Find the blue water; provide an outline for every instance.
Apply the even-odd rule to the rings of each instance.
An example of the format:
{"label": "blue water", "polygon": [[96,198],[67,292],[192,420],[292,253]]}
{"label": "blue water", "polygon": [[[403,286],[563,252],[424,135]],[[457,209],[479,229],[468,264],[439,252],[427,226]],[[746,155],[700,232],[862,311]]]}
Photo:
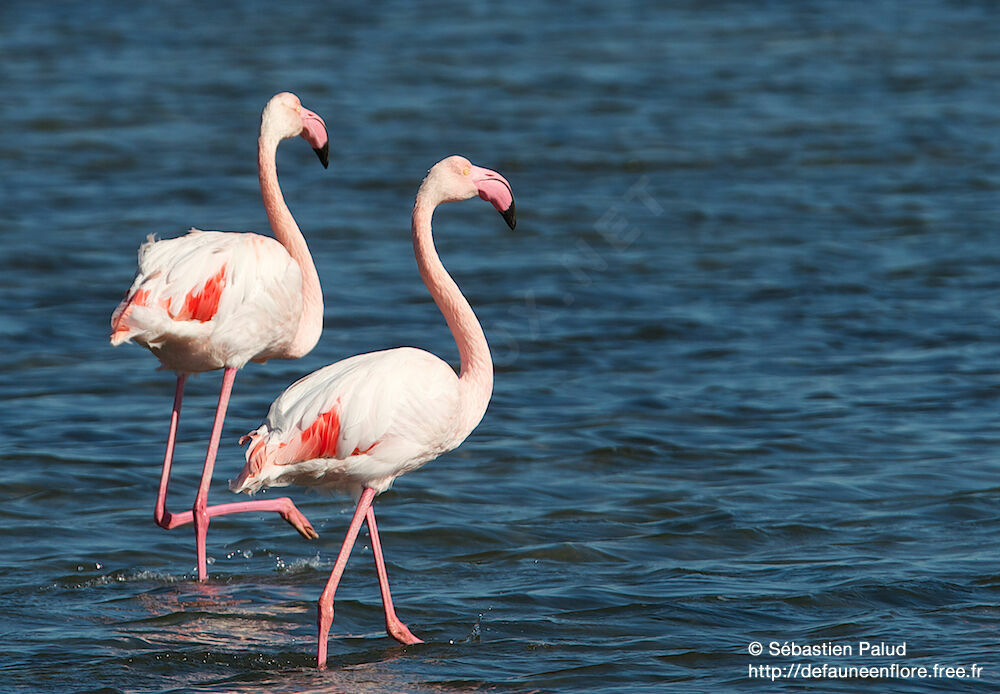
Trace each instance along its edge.
{"label": "blue water", "polygon": [[[606,3],[283,3],[30,3],[13,0],[0,8],[4,108],[0,109],[0,359],[3,432],[0,443],[0,690],[14,692],[562,692],[990,691],[1000,682],[1000,429],[1000,47],[992,3]],[[264,101],[285,89],[326,118],[333,144],[328,172],[300,141],[282,145],[278,170],[286,198],[309,240],[326,293],[325,335],[301,361],[251,365],[238,375],[210,500],[237,500],[225,488],[243,462],[235,439],[260,423],[272,398],[301,374],[355,353],[411,343],[456,361],[454,343],[415,271],[408,227],[413,194],[427,167],[453,152],[501,172],[512,182],[520,221],[514,233],[481,201],[443,207],[434,220],[439,251],[483,321],[497,364],[495,395],[484,421],[460,449],[403,478],[377,502],[398,613],[427,644],[403,648],[385,637],[367,535],[363,532],[338,594],[328,672],[315,672],[315,604],[351,513],[351,500],[289,490],[321,535],[307,542],[273,515],[220,517],[209,528],[210,581],[196,583],[191,528],[164,532],[151,519],[174,382],[143,349],[107,345],[109,315],[133,276],[136,249],[146,235],[175,236],[190,228],[267,231],[255,174],[255,134]],[[169,505],[181,511],[192,502],[220,376],[207,373],[189,382]],[[965,667],[967,678],[763,678],[748,667],[835,666]],[[771,643],[853,645],[852,657],[771,655]],[[860,656],[860,641],[906,645],[906,655]]]}

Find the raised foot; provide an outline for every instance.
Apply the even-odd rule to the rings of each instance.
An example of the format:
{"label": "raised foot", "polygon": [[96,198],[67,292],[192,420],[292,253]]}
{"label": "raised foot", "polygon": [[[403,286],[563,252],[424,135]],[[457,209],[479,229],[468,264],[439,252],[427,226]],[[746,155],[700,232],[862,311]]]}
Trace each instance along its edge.
{"label": "raised foot", "polygon": [[406,645],[413,645],[425,642],[414,635],[413,635],[406,625],[398,621],[393,625],[387,625],[387,631],[390,636],[400,643]]}
{"label": "raised foot", "polygon": [[288,502],[288,508],[280,514],[283,519],[290,524],[306,539],[317,539],[319,536],[309,521],[294,505],[288,497],[281,500]]}
{"label": "raised foot", "polygon": [[[258,500],[239,502],[234,502],[208,506],[203,510],[209,518],[245,512],[276,512],[287,522],[291,525],[306,539],[315,539],[319,537],[316,531],[311,524],[287,496],[279,499],[269,500]],[[179,513],[171,513],[165,510],[157,509],[154,519],[159,526],[167,530],[193,522],[193,514],[191,510]]]}

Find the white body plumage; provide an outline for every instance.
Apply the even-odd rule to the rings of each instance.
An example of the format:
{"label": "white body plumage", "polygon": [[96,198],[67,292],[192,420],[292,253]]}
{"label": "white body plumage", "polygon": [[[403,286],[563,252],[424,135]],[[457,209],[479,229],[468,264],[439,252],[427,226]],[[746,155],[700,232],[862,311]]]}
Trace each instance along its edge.
{"label": "white body plumage", "polygon": [[348,492],[357,495],[363,486],[382,492],[399,476],[458,446],[477,425],[484,412],[468,416],[457,374],[447,363],[426,351],[405,347],[354,356],[321,369],[292,384],[272,404],[264,424],[247,436],[246,466],[239,478],[230,484],[233,491],[255,492],[264,487],[294,484]]}
{"label": "white body plumage", "polygon": [[282,245],[271,237],[254,234],[194,230],[181,237],[165,240],[150,239],[139,248],[139,267],[132,285],[112,316],[112,345],[131,340],[149,348],[160,360],[164,368],[186,372],[200,372],[229,367],[240,368],[250,360],[261,361],[281,356],[296,333],[302,310],[302,278],[299,266]]}

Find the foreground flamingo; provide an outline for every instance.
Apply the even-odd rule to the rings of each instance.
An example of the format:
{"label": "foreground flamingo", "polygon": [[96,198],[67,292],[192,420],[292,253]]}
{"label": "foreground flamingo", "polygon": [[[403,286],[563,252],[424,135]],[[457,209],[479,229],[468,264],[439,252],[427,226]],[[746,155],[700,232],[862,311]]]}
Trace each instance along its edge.
{"label": "foreground flamingo", "polygon": [[[288,498],[223,504],[208,507],[207,498],[222,427],[236,371],[250,361],[299,358],[312,350],[322,332],[323,301],[319,279],[305,240],[282,197],[276,173],[276,149],[281,140],[301,135],[316,151],[324,168],[328,165],[329,143],[325,124],[318,115],[304,108],[293,93],[280,93],[271,98],[263,111],[258,144],[259,181],[265,208],[275,239],[257,234],[191,230],[186,236],[162,241],[149,240],[139,249],[139,266],[135,280],[111,318],[111,345],[132,340],[150,349],[165,368],[178,372],[175,396],[154,518],[164,530],[194,522],[199,581],[207,579],[206,537],[210,517],[249,511],[276,511],[306,538],[317,538],[316,531]],[[166,498],[184,386],[189,373],[224,369],[222,385],[200,484],[192,510],[174,514],[166,510]]]}
{"label": "foreground flamingo", "polygon": [[467,199],[477,195],[493,204],[512,229],[515,225],[515,207],[509,183],[496,172],[475,166],[462,157],[452,156],[433,166],[418,190],[412,216],[412,238],[420,273],[457,342],[461,363],[459,376],[446,362],[425,351],[407,347],[358,355],[327,366],[297,381],[273,402],[264,425],[241,439],[250,441],[242,474],[229,486],[233,491],[253,493],[264,487],[294,484],[349,491],[360,499],[329,579],[318,603],[318,667],[325,668],[328,634],[332,623],[334,594],[363,521],[368,523],[389,636],[406,645],[422,642],[395,616],[372,503],[375,495],[389,488],[394,479],[457,447],[481,421],[492,393],[493,369],[488,343],[472,309],[439,260],[432,240],[431,217],[438,204]]}

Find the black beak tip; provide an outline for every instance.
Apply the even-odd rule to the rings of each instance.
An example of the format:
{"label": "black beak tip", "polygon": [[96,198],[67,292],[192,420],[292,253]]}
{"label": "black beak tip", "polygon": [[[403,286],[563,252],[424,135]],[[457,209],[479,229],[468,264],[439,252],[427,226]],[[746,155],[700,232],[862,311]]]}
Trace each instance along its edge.
{"label": "black beak tip", "polygon": [[324,168],[328,168],[329,160],[329,141],[323,145],[323,148],[313,148],[317,155]]}
{"label": "black beak tip", "polygon": [[506,210],[501,213],[502,216],[508,225],[511,230],[515,229],[516,225],[516,211],[514,202],[512,200],[510,207]]}

